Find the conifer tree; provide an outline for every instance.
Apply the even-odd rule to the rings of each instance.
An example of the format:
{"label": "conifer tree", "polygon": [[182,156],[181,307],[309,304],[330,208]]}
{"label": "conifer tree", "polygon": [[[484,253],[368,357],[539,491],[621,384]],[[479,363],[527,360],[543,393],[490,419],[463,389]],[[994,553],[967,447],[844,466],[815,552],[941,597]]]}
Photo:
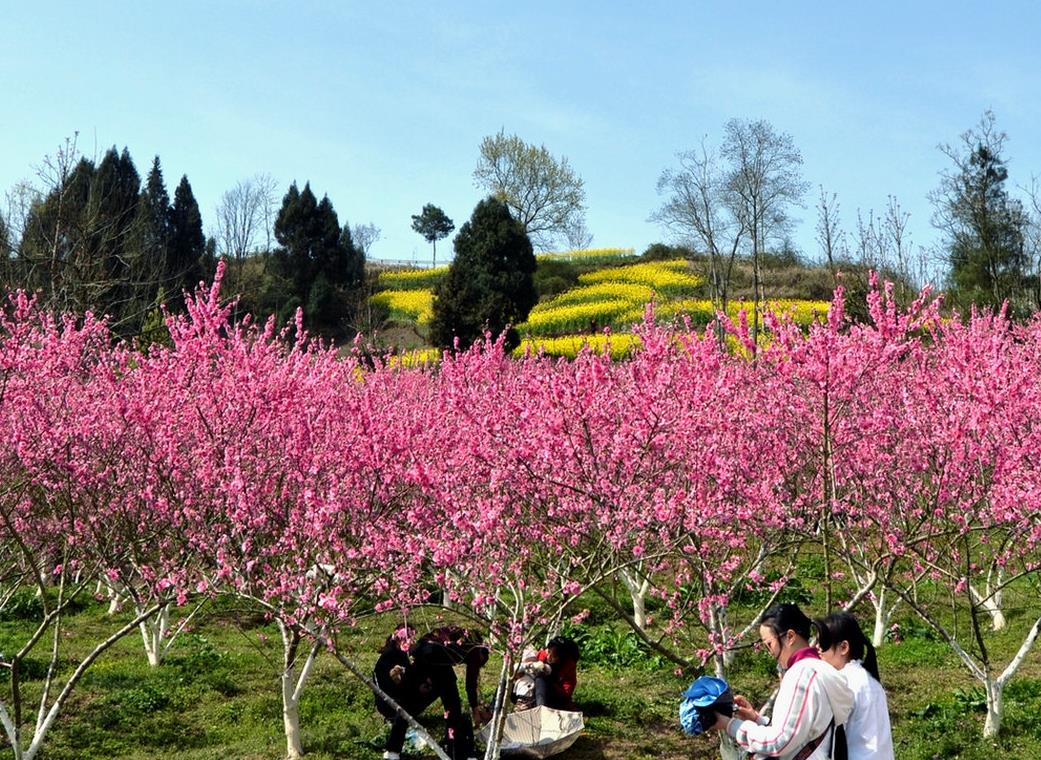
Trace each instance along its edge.
{"label": "conifer tree", "polygon": [[297,307],[303,307],[309,329],[328,336],[339,335],[345,322],[350,319],[354,299],[364,280],[364,256],[353,242],[348,225],[340,226],[333,204],[326,195],[319,202],[307,182],[301,192],[294,182],[287,192],[275,223],[275,236],[280,246],[275,255],[276,268],[288,286],[287,297],[278,306],[279,316],[287,319]]}
{"label": "conifer tree", "polygon": [[481,337],[485,329],[496,336],[509,326],[506,345],[513,347],[519,342],[516,330],[512,327],[525,319],[537,298],[533,278],[536,265],[532,245],[522,225],[514,219],[506,205],[492,196],[477,205],[469,221],[463,225],[454,242],[455,256],[448,273],[440,282],[435,292],[434,315],[431,325],[431,340],[437,345],[451,349],[456,338],[463,349]]}
{"label": "conifer tree", "polygon": [[202,263],[206,250],[206,239],[204,235],[200,211],[187,177],[183,175],[175,191],[170,217],[170,239],[166,279],[170,284],[171,295],[174,303],[179,303],[181,293],[185,290],[192,291],[203,277]]}

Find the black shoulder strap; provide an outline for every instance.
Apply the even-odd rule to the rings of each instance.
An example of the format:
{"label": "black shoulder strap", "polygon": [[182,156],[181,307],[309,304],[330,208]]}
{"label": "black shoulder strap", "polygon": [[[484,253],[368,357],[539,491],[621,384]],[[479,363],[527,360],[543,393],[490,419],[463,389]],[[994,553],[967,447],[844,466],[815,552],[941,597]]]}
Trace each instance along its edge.
{"label": "black shoulder strap", "polygon": [[835,723],[833,717],[829,725],[823,733],[811,741],[800,750],[797,754],[793,756],[792,760],[805,760],[810,757],[819,746],[823,743],[824,739],[830,735],[834,738],[834,731]]}

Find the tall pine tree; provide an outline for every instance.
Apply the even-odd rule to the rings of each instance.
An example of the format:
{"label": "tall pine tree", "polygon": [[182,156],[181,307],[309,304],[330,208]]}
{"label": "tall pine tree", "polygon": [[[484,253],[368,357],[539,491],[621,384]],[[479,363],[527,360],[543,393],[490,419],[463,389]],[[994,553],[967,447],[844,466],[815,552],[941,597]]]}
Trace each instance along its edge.
{"label": "tall pine tree", "polygon": [[139,205],[139,236],[142,255],[146,262],[153,266],[154,271],[165,275],[167,268],[167,259],[171,233],[171,207],[170,200],[164,181],[159,157],[155,156],[142,193]]}
{"label": "tall pine tree", "polygon": [[166,279],[170,284],[171,300],[175,303],[181,303],[181,295],[184,290],[192,292],[203,278],[203,263],[206,253],[206,243],[200,211],[187,177],[183,175],[174,193],[174,199],[170,213],[170,231],[166,273]]}

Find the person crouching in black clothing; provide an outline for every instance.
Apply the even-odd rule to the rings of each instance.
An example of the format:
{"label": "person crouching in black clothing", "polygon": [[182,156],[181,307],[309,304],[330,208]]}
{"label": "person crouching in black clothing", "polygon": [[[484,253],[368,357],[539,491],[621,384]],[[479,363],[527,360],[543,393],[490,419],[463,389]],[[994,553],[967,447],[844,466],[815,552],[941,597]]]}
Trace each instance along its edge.
{"label": "person crouching in black clothing", "polygon": [[[476,757],[473,731],[474,723],[482,723],[488,719],[488,709],[479,702],[478,689],[479,672],[488,660],[489,652],[480,635],[459,627],[449,626],[431,631],[420,638],[409,650],[410,664],[406,666],[400,686],[401,699],[396,701],[412,716],[416,716],[440,698],[444,710],[447,725],[445,748],[452,760],[469,760]],[[407,730],[407,722],[402,718],[395,716],[384,754],[385,760],[398,760]],[[465,687],[471,714],[464,713],[453,666],[465,663]],[[400,662],[396,655],[389,654],[386,663]],[[395,664],[390,664],[388,674]]]}
{"label": "person crouching in black clothing", "polygon": [[[403,688],[406,675],[411,665],[408,652],[413,634],[409,627],[403,625],[388,637],[380,651],[380,655],[374,667],[373,677],[375,682],[384,693],[400,705],[405,695]],[[375,700],[377,711],[387,719],[393,721],[398,717],[397,712],[377,694]]]}

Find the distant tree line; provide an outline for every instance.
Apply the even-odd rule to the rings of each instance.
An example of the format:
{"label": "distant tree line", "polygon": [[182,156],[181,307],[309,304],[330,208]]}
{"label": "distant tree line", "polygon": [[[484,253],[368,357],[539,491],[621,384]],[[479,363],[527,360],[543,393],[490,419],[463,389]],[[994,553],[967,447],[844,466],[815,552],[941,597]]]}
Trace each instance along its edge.
{"label": "distant tree line", "polygon": [[181,308],[180,294],[213,272],[213,256],[203,233],[201,214],[186,175],[180,179],[172,203],[166,189],[159,157],[155,158],[143,186],[129,152],[111,147],[97,163],[74,154],[71,142],[48,165],[54,184],[28,202],[17,238],[4,223],[4,285],[9,289],[17,287],[38,293],[38,297],[49,309],[79,313],[90,311],[109,315],[114,328],[122,335],[138,334],[149,312],[168,299],[172,308]]}
{"label": "distant tree line", "polygon": [[[997,127],[994,113],[986,111],[976,126],[962,134],[958,143],[938,146],[950,163],[941,173],[939,186],[929,195],[934,211],[931,221],[940,234],[939,242],[929,247],[913,244],[908,229],[909,216],[892,195],[881,212],[857,210],[855,227],[843,228],[837,195],[819,187],[816,229],[820,260],[831,272],[833,286],[843,284],[855,305],[857,293],[867,293],[867,272],[874,271],[896,283],[896,297],[907,304],[927,282],[945,289],[947,305],[965,310],[972,305],[996,308],[1007,302],[1013,314],[1024,316],[1041,309],[1041,197],[1035,184],[1010,188],[1005,148],[1008,136]],[[791,136],[777,131],[767,122],[731,119],[724,127],[724,138],[718,147],[705,140],[698,148],[678,153],[678,165],[663,170],[657,186],[663,203],[651,216],[677,243],[705,261],[712,296],[722,309],[730,298],[735,262],[750,261],[754,275],[753,298],[757,303],[770,295],[764,291],[761,268],[764,256],[797,257],[789,238],[795,210],[802,207],[807,187],[801,176],[802,157]]]}
{"label": "distant tree line", "polygon": [[[374,224],[342,224],[330,199],[293,182],[279,199],[278,182],[263,173],[240,182],[220,198],[210,239],[204,234],[202,216],[186,175],[169,195],[158,155],[143,181],[127,149],[110,148],[98,161],[80,156],[71,138],[39,167],[40,186],[22,182],[10,190],[0,216],[0,278],[4,287],[31,290],[49,310],[107,314],[116,334],[130,336],[162,330],[161,309],[183,309],[182,293],[213,276],[217,260],[225,260],[225,292],[240,294],[236,314],[273,315],[284,323],[301,310],[307,330],[333,340],[371,331],[380,322],[367,303],[375,285],[366,281],[365,257],[382,232]],[[852,306],[866,289],[869,270],[896,281],[898,298],[907,301],[929,280],[946,288],[951,305],[997,307],[1007,302],[1014,314],[1026,315],[1041,308],[1041,197],[1034,186],[1011,189],[1005,149],[1007,137],[990,111],[956,143],[939,146],[950,163],[930,197],[940,241],[929,249],[911,242],[907,214],[891,195],[882,213],[857,211],[855,228],[843,228],[837,196],[819,187],[816,230],[820,257],[834,285],[845,284]],[[585,226],[585,189],[568,160],[502,130],[482,140],[473,179],[488,194],[454,240],[456,260],[437,294],[430,338],[445,348],[522,321],[539,294],[532,289],[533,249],[588,246],[593,238]],[[706,273],[711,296],[723,310],[731,298],[736,262],[746,262],[751,272],[751,298],[756,305],[769,297],[762,267],[800,258],[790,239],[797,209],[803,207],[808,185],[801,175],[803,157],[793,138],[765,121],[732,119],[724,125],[722,142],[679,153],[677,166],[663,170],[657,185],[663,204],[651,215]],[[454,221],[430,202],[412,217],[412,228],[434,247],[455,229]],[[650,255],[660,256],[670,248],[659,246]],[[761,329],[753,313],[753,333]]]}
{"label": "distant tree line", "polygon": [[[239,184],[220,199],[215,237],[205,237],[201,213],[187,176],[182,176],[170,200],[158,155],[143,183],[128,150],[109,149],[97,163],[78,154],[74,138],[69,140],[40,167],[41,189],[24,182],[8,193],[7,218],[0,214],[0,275],[5,291],[20,288],[36,294],[43,306],[55,312],[107,314],[115,333],[127,337],[152,333],[161,323],[161,306],[173,312],[183,309],[183,293],[212,278],[219,257],[227,261],[227,292],[241,294],[240,314],[274,315],[281,321],[291,320],[298,308],[303,310],[305,325],[312,333],[335,338],[348,334],[365,286],[364,250],[354,243],[350,226],[341,224],[328,196],[318,200],[307,183],[301,192],[294,181],[275,213],[274,181],[264,175]],[[369,246],[380,232],[372,225],[358,227]]]}

